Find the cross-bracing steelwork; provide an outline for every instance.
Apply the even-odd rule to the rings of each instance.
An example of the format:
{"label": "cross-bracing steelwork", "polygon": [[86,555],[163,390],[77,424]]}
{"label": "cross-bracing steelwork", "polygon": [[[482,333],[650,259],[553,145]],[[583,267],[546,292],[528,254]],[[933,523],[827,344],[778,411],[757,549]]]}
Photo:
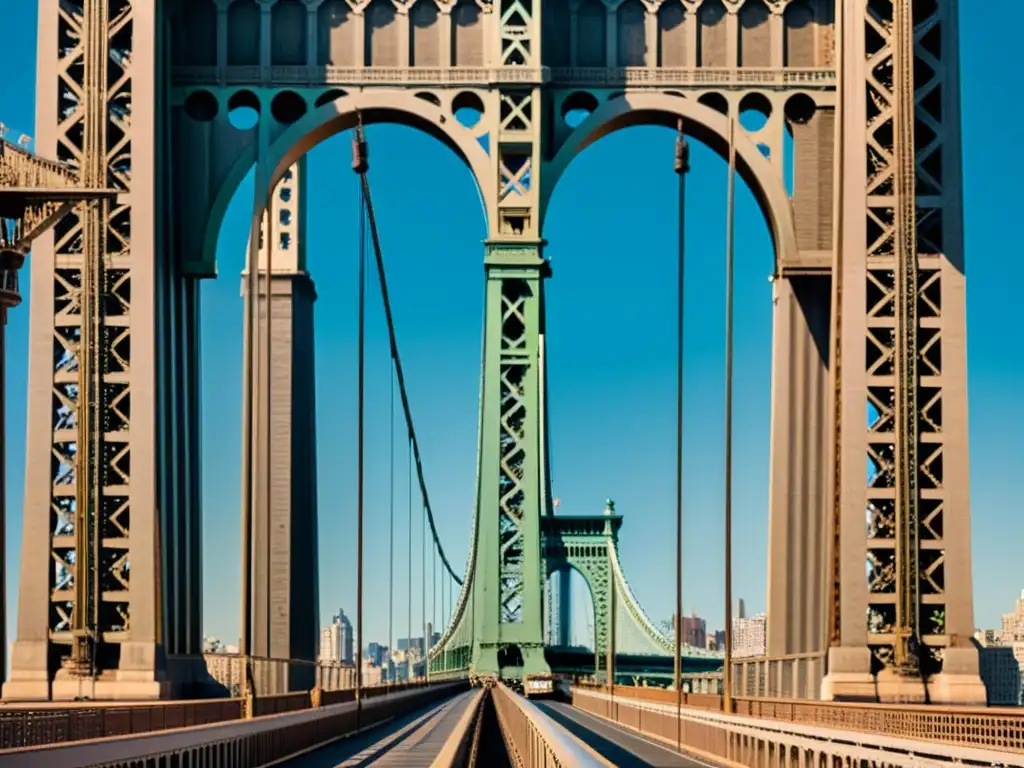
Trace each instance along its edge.
{"label": "cross-bracing steelwork", "polygon": [[[549,670],[543,635],[543,586],[548,573],[572,566],[585,574],[596,600],[599,649],[635,641],[659,653],[675,653],[637,607],[617,561],[618,515],[559,519],[550,503],[546,452],[544,215],[553,190],[574,156],[604,135],[639,123],[678,127],[723,155],[730,154],[770,224],[775,254],[767,661],[761,672],[790,697],[913,699],[922,697],[920,658],[939,664],[928,685],[933,702],[984,703],[972,631],[957,25],[956,0],[454,0],[230,0],[185,0],[162,4],[125,0],[40,2],[38,150],[71,164],[88,184],[118,188],[118,198],[71,214],[34,249],[25,517],[18,629],[5,698],[78,696],[160,697],[170,694],[183,660],[200,656],[198,283],[216,274],[215,243],[224,211],[243,177],[256,166],[252,234],[266,237],[264,279],[246,281],[264,297],[250,339],[268,336],[245,383],[254,393],[248,444],[253,450],[251,493],[253,652],[312,659],[315,565],[315,475],[291,476],[297,454],[313,446],[313,421],[291,407],[299,394],[281,385],[296,365],[311,371],[311,353],[296,328],[312,324],[312,285],[300,256],[302,229],[286,239],[277,196],[302,179],[302,156],[320,141],[362,123],[399,122],[437,137],[464,161],[481,189],[488,229],[477,498],[465,575],[450,623],[430,659],[434,672],[515,675]],[[260,113],[254,128],[236,130],[227,115],[240,106]],[[751,109],[767,118],[758,132],[735,127],[736,115]],[[257,382],[259,368],[283,372],[267,387]],[[465,109],[480,114],[470,127],[454,117]],[[794,169],[792,195],[783,183],[787,163]]]}

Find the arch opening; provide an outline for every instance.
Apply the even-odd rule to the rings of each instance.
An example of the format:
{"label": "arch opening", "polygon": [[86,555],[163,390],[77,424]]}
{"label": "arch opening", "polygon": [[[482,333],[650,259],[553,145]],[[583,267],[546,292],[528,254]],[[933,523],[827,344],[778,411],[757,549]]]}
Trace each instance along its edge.
{"label": "arch opening", "polygon": [[547,604],[545,611],[545,639],[548,644],[560,649],[593,652],[595,648],[595,628],[597,619],[592,586],[588,578],[575,566],[567,562],[549,572],[545,584]]}
{"label": "arch opening", "polygon": [[[675,331],[677,180],[672,171],[675,120],[684,117],[691,146],[692,170],[687,179],[686,278],[684,466],[707,467],[708,479],[690,479],[683,509],[693,509],[695,497],[708,503],[720,493],[720,466],[705,457],[722,451],[722,411],[725,220],[727,168],[727,120],[711,110],[684,99],[643,99],[628,93],[622,112],[607,102],[581,126],[546,169],[547,179],[557,178],[556,190],[546,204],[543,234],[558,277],[547,285],[548,368],[554,384],[548,386],[553,480],[562,499],[579,497],[595,508],[605,493],[613,494],[627,519],[619,543],[622,568],[640,605],[654,626],[672,617],[674,592],[648,578],[643,567],[655,551],[666,552],[665,531],[673,531]],[[767,280],[794,237],[790,203],[779,175],[745,134],[737,132],[735,305],[736,311],[735,435],[734,450],[743,452],[745,479],[734,482],[735,497],[744,496],[743,548],[753,551],[736,583],[749,599],[764,595],[768,487],[773,441],[770,424],[775,287]],[[722,568],[717,531],[702,532],[700,545],[684,542],[684,597]],[[592,415],[604,401],[633,404],[593,425]],[[696,608],[712,612],[719,603],[713,589],[702,589]],[[603,312],[587,311],[574,296],[602,297]],[[601,479],[600,490],[572,480],[576,473]],[[573,434],[573,453],[562,453],[558,435]],[[630,524],[631,509],[644,509],[643,525]],[[655,103],[680,105],[655,113]],[[635,382],[636,371],[644,371],[644,384]],[[615,371],[632,371],[633,383]],[[566,249],[586,259],[564,257]]]}
{"label": "arch opening", "polygon": [[228,101],[228,118],[231,125],[238,130],[249,130],[255,128],[260,118],[261,108],[259,99],[252,91],[242,90],[233,94]]}
{"label": "arch opening", "polygon": [[[621,98],[605,102],[584,119],[560,148],[546,169],[547,176],[556,178],[555,185],[548,185],[542,192],[541,209],[542,223],[546,216],[552,194],[565,170],[577,155],[600,139],[630,127],[643,126],[663,126],[675,130],[681,120],[686,135],[705,145],[722,158],[728,157],[728,118],[709,105],[657,94],[628,94]],[[755,144],[737,131],[736,139],[737,173],[751,191],[768,223],[774,246],[775,269],[772,274],[779,274],[782,259],[798,251],[792,207],[782,179]],[[716,97],[725,103],[722,94],[706,94],[705,97]],[[760,103],[755,99],[751,104],[756,107]]]}
{"label": "arch opening", "polygon": [[[463,489],[471,489],[475,465],[479,339],[478,275],[475,270],[437,270],[439,261],[478,258],[483,231],[473,231],[468,237],[452,238],[445,210],[452,205],[462,210],[476,204],[476,194],[466,184],[464,161],[421,132],[399,124],[370,126],[371,164],[378,157],[378,179],[374,194],[403,361],[410,385],[417,434],[425,456],[436,455],[436,436],[443,435],[446,454],[454,450]],[[358,216],[355,203],[359,178],[350,169],[350,137],[341,129],[314,145],[305,160],[304,187],[308,202],[305,226],[294,211],[278,210],[270,239],[277,244],[284,228],[292,226],[292,240],[279,251],[284,258],[305,240],[315,281],[317,334],[304,344],[314,347],[316,389],[354,392],[353,364],[347,350],[353,348]],[[243,311],[236,278],[245,265],[256,172],[251,166],[235,190],[218,234],[223,279],[202,282],[201,367],[215,375],[203,377],[203,421],[204,467],[215,494],[235,496],[240,464],[238,441],[242,411],[237,406],[243,378]],[[307,402],[307,413],[316,422],[320,499],[328,498],[340,475],[347,486],[354,482],[349,441],[325,436],[352,433],[346,417]],[[379,423],[387,422],[390,358],[379,300],[374,298],[375,278],[371,257],[367,326],[367,412]],[[338,559],[355,562],[344,541],[347,526],[321,502],[319,545],[321,595],[330,581],[329,564]],[[387,166],[407,167],[410,179],[421,162],[440,176],[438,196],[406,211],[407,190],[385,181],[396,173]],[[237,583],[237,561],[217,546],[205,548],[204,580],[212,594],[212,584]],[[431,389],[429,367],[439,363],[418,338],[442,336],[457,370],[443,374],[452,381],[439,396]],[[454,568],[463,565],[465,517],[437,517],[439,534]],[[450,492],[427,466],[427,483],[435,509],[470,507],[470,490]],[[405,567],[400,560],[395,572],[396,637],[406,635],[404,616],[397,607],[404,604]],[[417,581],[421,575],[421,526],[415,494],[411,572]],[[371,583],[387,585],[387,553],[381,558],[368,557],[367,576]],[[386,438],[368,441],[367,465],[387,466]],[[317,614],[354,603],[354,593],[332,594],[329,605],[318,604]],[[396,405],[395,429],[396,468],[402,468],[403,419]],[[432,554],[426,550],[428,620],[442,604],[431,600]],[[463,294],[460,302],[422,302],[422,296],[454,291]],[[280,175],[282,186],[275,189],[274,200],[294,180],[294,160]],[[438,402],[435,397],[452,399],[436,418],[423,407]],[[396,542],[405,541],[404,514],[396,512]],[[275,328],[285,328],[288,314],[275,308]],[[459,332],[459,315],[471,315],[468,333]],[[411,635],[421,635],[418,608]],[[417,323],[439,331],[415,332]],[[347,330],[340,340],[338,318]],[[275,274],[283,262],[275,253]],[[418,582],[413,593],[416,605],[420,595]],[[375,638],[385,636],[368,624]],[[282,347],[275,341],[275,359]],[[229,554],[238,543],[228,542]]]}
{"label": "arch opening", "polygon": [[[257,182],[269,192],[277,183],[288,168],[317,145],[338,134],[351,129],[361,120],[363,125],[390,124],[406,126],[427,134],[451,150],[469,169],[476,186],[481,206],[481,214],[486,226],[487,216],[486,194],[480,180],[488,178],[488,157],[486,151],[469,132],[442,109],[410,93],[364,92],[350,95],[337,90],[335,100],[323,104],[295,119],[266,150],[262,166],[257,169]],[[217,237],[225,211],[243,178],[251,171],[257,159],[257,148],[250,146],[243,151],[217,193],[206,225],[203,242],[203,259],[213,263]],[[260,100],[251,91],[238,91],[229,100],[229,110],[245,109],[232,124],[241,129],[251,129],[259,119]]]}

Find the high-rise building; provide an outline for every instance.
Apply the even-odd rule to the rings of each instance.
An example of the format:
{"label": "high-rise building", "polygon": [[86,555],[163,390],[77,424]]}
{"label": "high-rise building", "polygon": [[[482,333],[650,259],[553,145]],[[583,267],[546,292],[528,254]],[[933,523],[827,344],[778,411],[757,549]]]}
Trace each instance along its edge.
{"label": "high-rise building", "polygon": [[343,610],[339,610],[339,614],[333,617],[331,624],[321,630],[320,649],[319,657],[321,662],[333,662],[349,664],[353,664],[353,655],[354,637],[351,623]]}
{"label": "high-rise building", "polygon": [[[701,648],[706,646],[706,621],[696,615],[695,611],[691,608],[691,616],[683,616],[681,623],[681,644]],[[664,635],[670,639],[675,637],[675,614],[673,613],[671,618],[667,623],[663,623],[661,628]]]}
{"label": "high-rise building", "polygon": [[[987,689],[989,705],[1024,705],[1024,589],[1011,612],[1003,615],[1000,629],[980,629],[975,631],[975,639],[982,647],[980,655],[981,675]],[[1016,664],[1016,675],[1012,670]]]}
{"label": "high-rise building", "polygon": [[1018,642],[1024,642],[1024,590],[1022,590],[1020,598],[1016,602],[1014,610],[1002,616],[1001,645],[1008,646]]}
{"label": "high-rise building", "polygon": [[353,663],[353,648],[354,640],[352,624],[347,616],[345,616],[343,609],[339,609],[339,614],[334,617],[334,623],[339,626],[339,640],[340,660],[344,663],[349,664]]}
{"label": "high-rise building", "polygon": [[[1015,647],[998,646],[980,647],[979,660],[980,674],[986,688],[988,706],[1017,706],[1021,704],[1022,682],[1020,662],[1015,655]],[[1021,651],[1024,652],[1024,643],[1020,643]]]}

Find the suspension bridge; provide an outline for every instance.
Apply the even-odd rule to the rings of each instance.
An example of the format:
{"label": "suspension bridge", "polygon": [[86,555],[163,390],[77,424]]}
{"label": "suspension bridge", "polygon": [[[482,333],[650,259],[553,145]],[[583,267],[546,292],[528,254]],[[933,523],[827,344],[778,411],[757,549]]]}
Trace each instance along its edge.
{"label": "suspension bridge", "polygon": [[[0,760],[10,766],[525,765],[1024,765],[1024,714],[990,706],[973,633],[969,503],[957,1],[892,0],[472,0],[438,1],[258,0],[67,0],[39,3],[36,149],[3,140],[0,147],[0,313],[18,311],[20,268],[32,269],[26,480],[18,619],[0,715]],[[623,518],[612,503],[588,516],[555,514],[547,450],[544,215],[553,190],[575,156],[608,133],[639,124],[665,125],[678,132],[674,167],[679,179],[676,621],[672,637],[659,632],[639,604],[618,557]],[[317,143],[350,130],[360,194],[356,637],[364,636],[366,290],[376,276],[418,495],[425,553],[418,606],[410,580],[409,620],[440,593],[445,624],[421,678],[385,685],[366,684],[361,656],[352,681],[317,660],[317,512],[312,387],[312,283],[289,239],[301,218],[304,156]],[[374,209],[365,125],[408,124],[438,139],[463,161],[479,187],[487,222],[476,499],[464,566],[440,540],[400,352],[379,228]],[[691,138],[729,160],[727,279],[725,649],[711,652],[681,643],[683,208]],[[247,174],[255,175],[245,276],[241,638],[238,655],[202,654],[200,561],[198,283],[216,276],[216,240],[228,203]],[[772,233],[774,314],[767,648],[764,658],[733,659],[731,629],[733,210],[737,176],[751,188]],[[593,598],[594,648],[580,649],[546,631],[560,610],[544,587],[572,569],[584,577]],[[553,674],[558,700],[534,702],[518,691]],[[735,118],[748,109],[764,114],[764,127],[752,132]],[[236,128],[229,114],[244,107],[258,115],[252,126]],[[783,181],[787,134],[792,137],[793,191]],[[462,109],[478,114],[471,127],[453,117]]]}

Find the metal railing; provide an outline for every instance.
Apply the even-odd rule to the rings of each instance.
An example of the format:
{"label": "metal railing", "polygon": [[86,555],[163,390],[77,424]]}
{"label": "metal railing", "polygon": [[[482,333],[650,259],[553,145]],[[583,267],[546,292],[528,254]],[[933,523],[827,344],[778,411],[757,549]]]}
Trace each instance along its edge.
{"label": "metal railing", "polygon": [[460,768],[470,764],[470,756],[475,740],[478,736],[479,723],[482,715],[484,702],[489,693],[488,689],[479,689],[442,749],[433,762],[430,768]]}
{"label": "metal railing", "polygon": [[[7,750],[110,737],[120,737],[246,719],[246,703],[244,699],[233,697],[208,699],[125,703],[111,702],[67,702],[11,704],[0,706],[0,754]],[[262,717],[318,708],[356,700],[354,688],[329,690],[295,691],[253,697],[250,717]],[[424,688],[429,684],[422,680],[408,683],[386,684],[363,687],[363,700],[376,699],[388,694]]]}
{"label": "metal railing", "polygon": [[677,720],[676,706],[655,702],[621,698],[617,690],[613,698],[602,692],[573,687],[573,705],[593,715],[612,721],[668,745],[676,745],[678,736],[682,750],[696,757],[731,766],[771,765],[775,768],[801,768],[808,765],[834,764],[837,759],[844,765],[869,765],[875,768],[937,768],[951,764],[1024,767],[1024,753],[889,736],[865,731],[856,733],[843,729],[759,719],[685,707]]}
{"label": "metal railing", "polygon": [[469,684],[464,681],[420,687],[365,700],[357,717],[356,703],[348,702],[302,711],[227,723],[116,738],[112,738],[0,752],[0,763],[6,768],[75,768],[86,765],[96,768],[121,768],[126,765],[187,765],[193,768],[256,768],[302,754],[464,690]]}
{"label": "metal railing", "polygon": [[556,724],[533,704],[515,693],[500,682],[491,688],[498,719],[509,755],[518,768],[546,768],[550,767],[583,768],[590,766],[603,766],[562,728]]}
{"label": "metal railing", "polygon": [[[868,761],[872,766],[925,766],[950,764],[1024,766],[1024,712],[1003,710],[993,712],[978,709],[859,705],[829,701],[766,701],[762,699],[734,699],[737,714],[727,715],[709,699],[702,709],[684,695],[684,706],[677,726],[675,692],[644,688],[615,687],[613,698],[604,690],[572,686],[572,706],[675,745],[678,731],[684,749],[700,757],[731,760],[743,765],[758,765],[769,756],[777,756],[772,765],[818,765],[819,759],[839,757]],[[776,710],[757,709],[772,702]],[[783,753],[792,748],[793,756],[783,759]],[[798,755],[812,762],[799,762]]]}
{"label": "metal railing", "polygon": [[241,719],[244,713],[243,701],[239,699],[215,699],[210,700],[134,703],[130,704],[110,703],[55,703],[44,706],[37,704],[6,704],[0,708],[0,754],[12,749],[161,731],[219,723]]}
{"label": "metal railing", "polygon": [[820,694],[821,685],[825,672],[827,654],[823,651],[777,657],[759,657],[733,658],[732,665],[733,696],[753,698],[817,699]]}

